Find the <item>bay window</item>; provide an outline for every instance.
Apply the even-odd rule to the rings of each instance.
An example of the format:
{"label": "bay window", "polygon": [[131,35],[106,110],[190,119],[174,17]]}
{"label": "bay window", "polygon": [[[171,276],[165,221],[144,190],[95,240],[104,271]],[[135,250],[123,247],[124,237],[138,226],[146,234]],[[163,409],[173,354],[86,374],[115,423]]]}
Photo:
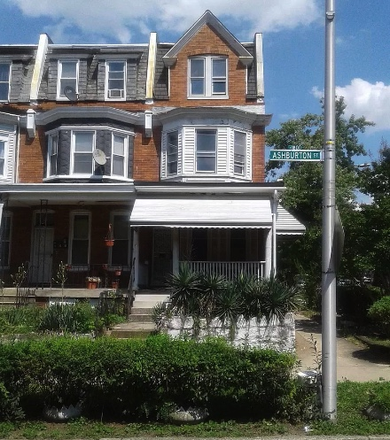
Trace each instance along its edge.
{"label": "bay window", "polygon": [[245,161],[246,141],[246,133],[238,131],[234,131],[234,174],[244,175],[245,171]]}
{"label": "bay window", "polygon": [[170,132],[167,135],[167,170],[168,174],[172,175],[177,173],[178,157],[178,130]]}
{"label": "bay window", "polygon": [[216,158],[216,138],[217,130],[201,129],[196,131],[196,171],[215,172]]}
{"label": "bay window", "polygon": [[72,136],[73,148],[73,174],[92,174],[93,170],[93,158],[92,153],[94,148],[95,142],[95,131],[74,131]]}

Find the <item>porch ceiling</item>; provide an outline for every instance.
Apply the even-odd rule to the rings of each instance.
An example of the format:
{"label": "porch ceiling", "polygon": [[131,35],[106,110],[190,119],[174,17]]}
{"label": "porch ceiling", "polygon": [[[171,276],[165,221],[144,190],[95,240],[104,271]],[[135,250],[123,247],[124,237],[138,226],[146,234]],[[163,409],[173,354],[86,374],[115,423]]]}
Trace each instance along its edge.
{"label": "porch ceiling", "polygon": [[137,199],[130,217],[130,227],[154,226],[178,228],[270,228],[272,221],[270,200],[230,199],[172,199]]}

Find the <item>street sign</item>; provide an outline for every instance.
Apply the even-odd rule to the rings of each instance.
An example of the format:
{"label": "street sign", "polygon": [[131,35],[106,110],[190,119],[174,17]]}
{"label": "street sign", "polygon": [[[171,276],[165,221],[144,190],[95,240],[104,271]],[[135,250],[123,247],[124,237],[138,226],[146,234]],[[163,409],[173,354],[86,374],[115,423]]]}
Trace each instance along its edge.
{"label": "street sign", "polygon": [[322,161],[323,159],[322,150],[300,150],[296,149],[292,150],[282,149],[276,150],[270,150],[269,160],[280,161]]}

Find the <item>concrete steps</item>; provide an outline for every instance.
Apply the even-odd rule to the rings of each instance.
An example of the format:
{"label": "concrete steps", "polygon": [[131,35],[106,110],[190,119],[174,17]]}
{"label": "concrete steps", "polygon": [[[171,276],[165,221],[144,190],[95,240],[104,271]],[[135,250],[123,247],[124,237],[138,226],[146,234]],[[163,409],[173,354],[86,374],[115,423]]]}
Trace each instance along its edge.
{"label": "concrete steps", "polygon": [[155,326],[152,320],[152,311],[155,305],[163,302],[169,300],[169,294],[166,290],[156,291],[141,291],[136,294],[131,310],[128,322],[117,325],[110,331],[110,336],[118,338],[144,338],[146,337],[155,331]]}

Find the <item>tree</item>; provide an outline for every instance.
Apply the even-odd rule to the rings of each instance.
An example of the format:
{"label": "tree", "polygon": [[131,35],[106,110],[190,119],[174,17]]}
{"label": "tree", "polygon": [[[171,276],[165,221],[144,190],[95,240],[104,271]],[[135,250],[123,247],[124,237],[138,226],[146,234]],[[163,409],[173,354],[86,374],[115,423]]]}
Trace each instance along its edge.
{"label": "tree", "polygon": [[[314,302],[315,293],[321,278],[321,248],[323,168],[322,163],[312,162],[292,162],[283,177],[287,189],[283,194],[281,204],[305,224],[307,231],[305,235],[296,240],[285,242],[281,245],[279,262],[285,274],[290,280],[298,274],[302,278],[314,280],[311,295]],[[366,127],[374,125],[363,117],[357,118],[351,116],[348,120],[344,115],[346,106],[343,97],[336,100],[336,201],[343,223],[350,225],[350,217],[354,215],[355,203],[354,191],[358,184],[358,173],[353,161],[353,156],[365,154],[364,146],[358,141],[358,133],[364,132]],[[289,145],[297,146],[301,149],[322,149],[324,140],[324,124],[323,115],[307,114],[300,118],[282,123],[280,128],[268,131],[266,140],[267,146],[277,149],[286,149]],[[269,162],[268,167],[269,176],[275,176],[277,170],[284,166],[286,162]],[[345,247],[349,246],[348,239]]]}

